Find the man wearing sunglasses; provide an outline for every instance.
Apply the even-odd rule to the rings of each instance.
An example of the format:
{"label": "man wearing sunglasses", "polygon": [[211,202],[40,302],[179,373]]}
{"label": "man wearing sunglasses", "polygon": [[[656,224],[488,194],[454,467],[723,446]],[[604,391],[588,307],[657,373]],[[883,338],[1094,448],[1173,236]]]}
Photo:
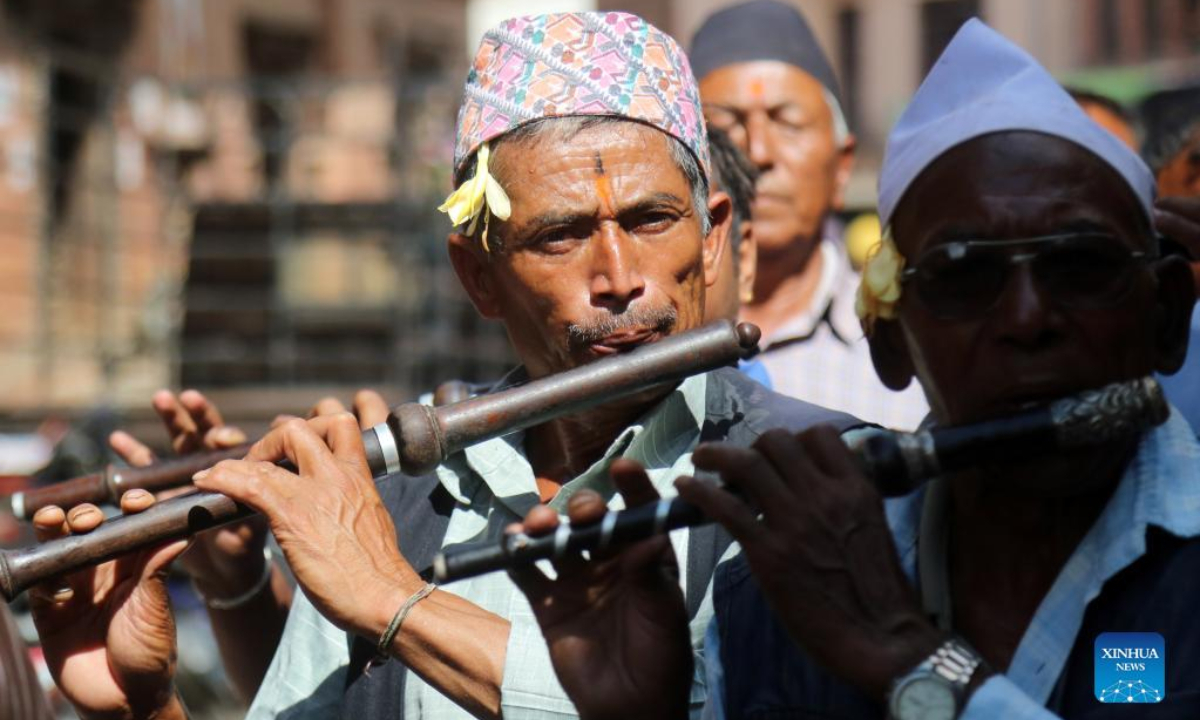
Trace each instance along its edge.
{"label": "man wearing sunglasses", "polygon": [[[1200,443],[1175,410],[1166,424],[1126,441],[949,473],[905,497],[883,503],[832,430],[766,434],[750,449],[711,445],[697,449],[693,463],[739,489],[759,512],[710,484],[687,477],[676,482],[681,494],[731,531],[743,553],[720,568],[714,583],[715,618],[705,643],[710,716],[917,720],[1200,717],[1200,473]],[[1152,218],[1154,179],[1139,157],[1085,116],[1037,61],[975,19],[959,30],[891,134],[880,180],[880,214],[887,229],[884,245],[865,270],[858,305],[880,379],[897,390],[919,379],[937,424],[956,425],[998,418],[1092,387],[1177,369],[1183,360],[1194,289],[1188,266],[1180,257],[1159,258]],[[618,707],[636,708],[640,717],[663,717],[664,700],[639,678],[663,676],[674,657],[676,672],[689,673],[682,646],[631,655],[613,616],[643,617],[677,602],[678,591],[660,579],[671,549],[662,539],[643,542],[619,554],[559,564],[556,580],[522,574],[562,681],[584,717],[601,717]],[[1136,664],[1165,658],[1165,671],[1152,681],[1138,674],[1102,687],[1100,647],[1111,641]],[[572,524],[595,522],[604,508],[600,498],[576,495],[569,512]],[[558,525],[556,515],[538,507],[526,518],[524,530],[539,535]],[[1113,637],[1106,633],[1157,633],[1163,641],[1147,650],[1145,638]],[[597,654],[621,659],[597,676]],[[587,599],[639,596],[622,606]],[[1107,708],[1111,703],[1156,703],[1154,708]]]}

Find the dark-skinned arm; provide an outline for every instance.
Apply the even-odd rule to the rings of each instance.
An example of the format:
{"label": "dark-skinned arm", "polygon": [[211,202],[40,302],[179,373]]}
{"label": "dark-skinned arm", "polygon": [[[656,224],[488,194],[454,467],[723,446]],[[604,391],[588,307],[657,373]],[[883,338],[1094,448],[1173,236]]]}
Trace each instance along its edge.
{"label": "dark-skinned arm", "polygon": [[[681,494],[727,528],[741,545],[761,590],[793,641],[827,670],[885,704],[893,682],[913,669],[948,638],[923,617],[914,591],[902,569],[884,513],[882,499],[863,475],[834,428],[820,427],[795,435],[780,431],[767,432],[750,449],[719,445],[699,447],[692,458],[698,468],[719,472],[724,481],[742,491],[755,507],[762,508],[761,517],[729,492],[689,477],[676,482]],[[963,720],[1003,717],[1024,720],[1049,720],[1055,716],[1008,681],[981,665],[972,678]]]}
{"label": "dark-skinned arm", "polygon": [[699,506],[707,515],[726,527],[738,542],[767,600],[793,640],[821,665],[883,703],[893,681],[932,654],[945,638],[923,615],[914,592],[901,567],[879,494],[862,475],[835,429],[822,427],[796,435],[780,430],[768,431],[750,448],[714,444],[699,447],[692,457],[697,468],[718,473],[727,484],[740,490],[754,507],[762,508],[761,517],[731,493],[690,477],[676,481],[681,496]]}

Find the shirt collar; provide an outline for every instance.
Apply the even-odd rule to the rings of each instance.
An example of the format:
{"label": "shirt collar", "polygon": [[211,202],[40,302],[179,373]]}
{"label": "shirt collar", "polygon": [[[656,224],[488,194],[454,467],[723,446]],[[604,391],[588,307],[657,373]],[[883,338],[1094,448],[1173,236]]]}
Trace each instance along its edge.
{"label": "shirt collar", "polygon": [[[673,494],[673,473],[668,472],[676,461],[694,445],[704,419],[708,375],[702,374],[687,378],[670,394],[616,437],[602,456],[580,475],[565,484],[549,505],[563,512],[570,496],[584,488],[594,489],[610,500],[610,507],[621,509],[624,503],[612,487],[607,475],[609,463],[618,456],[635,460],[646,467],[652,482],[661,493]],[[440,482],[458,502],[469,505],[484,485],[498,501],[522,516],[539,501],[536,479],[524,451],[525,432],[521,432],[470,446],[437,467]]]}
{"label": "shirt collar", "polygon": [[1102,551],[1107,551],[1121,543],[1123,538],[1134,536],[1139,538],[1138,557],[1144,552],[1145,529],[1152,524],[1178,537],[1186,538],[1200,535],[1200,448],[1194,430],[1173,406],[1167,422],[1145,433],[1113,496],[1084,541]]}
{"label": "shirt collar", "polygon": [[[1146,432],[1107,505],[1065,564],[1029,624],[1005,675],[1038,703],[1046,703],[1075,643],[1088,604],[1099,595],[1106,582],[1145,555],[1147,527],[1154,525],[1180,538],[1200,536],[1200,446],[1190,425],[1174,407],[1166,424]],[[926,493],[924,489],[888,503],[888,515],[905,572],[912,578],[916,577],[920,521]]]}
{"label": "shirt collar", "polygon": [[858,284],[857,275],[850,266],[849,259],[841,242],[827,238],[822,240],[817,250],[822,259],[822,270],[811,301],[807,308],[790,319],[782,325],[763,342],[764,351],[770,350],[772,346],[791,343],[811,337],[822,323],[827,323],[839,339],[848,344],[862,339],[863,333],[854,309],[854,297]]}
{"label": "shirt collar", "polygon": [[[1086,538],[1084,543],[1094,543],[1098,548],[1107,549],[1120,544],[1123,538],[1138,537],[1137,557],[1144,552],[1144,532],[1147,526],[1155,525],[1179,537],[1200,536],[1200,445],[1192,428],[1176,409],[1172,408],[1170,417],[1166,423],[1145,433],[1114,494]],[[911,577],[915,577],[917,543],[925,490],[924,486],[904,497],[888,500],[885,506],[905,571]]]}
{"label": "shirt collar", "polygon": [[1105,583],[1146,554],[1147,528],[1152,524],[1180,538],[1200,536],[1200,464],[1200,449],[1190,424],[1173,408],[1168,422],[1144,435],[1138,449],[1107,506],[1067,562],[1040,605],[1015,654],[1006,675],[1038,702],[1046,703],[1077,640],[1087,605],[1100,594]]}

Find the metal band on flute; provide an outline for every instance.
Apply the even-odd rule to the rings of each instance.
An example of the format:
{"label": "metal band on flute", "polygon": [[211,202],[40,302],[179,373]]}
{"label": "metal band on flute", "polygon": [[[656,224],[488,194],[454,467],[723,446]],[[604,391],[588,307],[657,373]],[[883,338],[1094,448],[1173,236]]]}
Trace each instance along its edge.
{"label": "metal band on flute", "polygon": [[399,451],[394,437],[386,422],[373,426],[371,430],[379,447],[386,473],[390,474],[401,471],[401,461]]}
{"label": "metal band on flute", "polygon": [[[419,475],[432,471],[443,459],[473,444],[518,431],[564,416],[731,364],[754,354],[760,334],[754,325],[719,321],[560,373],[439,408],[409,403],[394,408],[386,423],[387,433],[377,426],[362,433],[367,462],[374,478],[393,473],[397,463],[404,474]],[[88,534],[48,542],[31,548],[0,552],[0,591],[8,601],[30,586],[51,577],[117,557],[132,550],[191,535],[196,532],[247,517],[249,511],[221,494],[196,493],[160,503],[146,512],[114,519]]]}
{"label": "metal band on flute", "polygon": [[[987,463],[1001,463],[1044,455],[1059,450],[1099,445],[1134,436],[1167,420],[1169,407],[1157,382],[1150,377],[1085,392],[1050,404],[1046,407],[1003,418],[960,427],[934,428],[913,433],[880,431],[848,445],[866,474],[884,496],[903,496],[937,475]],[[677,497],[628,510],[608,512],[600,522],[578,529],[562,523],[554,534],[535,538],[522,534],[506,535],[499,543],[459,548],[436,555],[433,566],[435,582],[442,584],[541,560],[563,558],[566,554],[640,540],[675,529],[709,522],[696,507]]]}

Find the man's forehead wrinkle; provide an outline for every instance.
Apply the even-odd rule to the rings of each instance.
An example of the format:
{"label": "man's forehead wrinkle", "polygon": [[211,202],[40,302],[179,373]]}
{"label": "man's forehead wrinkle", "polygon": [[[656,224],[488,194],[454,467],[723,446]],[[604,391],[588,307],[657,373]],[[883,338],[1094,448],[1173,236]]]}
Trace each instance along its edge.
{"label": "man's forehead wrinkle", "polygon": [[538,134],[517,136],[515,139],[503,136],[493,142],[492,164],[494,168],[504,168],[520,157],[544,158],[558,156],[575,150],[593,155],[596,147],[604,148],[612,145],[630,142],[634,138],[646,139],[647,133],[666,139],[666,133],[637,121],[604,123],[568,132],[566,127],[556,129],[556,123],[546,123],[544,131]]}
{"label": "man's forehead wrinkle", "polygon": [[[690,212],[690,201],[669,192],[652,192],[629,198],[615,208],[615,214],[620,215],[635,211],[648,209],[656,206],[667,205],[678,206],[682,211]],[[524,222],[524,226],[546,226],[571,224],[586,220],[594,220],[598,217],[599,201],[592,203],[590,209],[552,210],[537,215]]]}
{"label": "man's forehead wrinkle", "polygon": [[561,187],[560,181],[546,182],[549,178],[574,178],[580,181],[587,179],[586,186],[581,184],[581,191],[593,188],[591,180],[599,175],[607,176],[618,188],[623,181],[643,178],[661,172],[658,163],[673,165],[665,136],[662,140],[652,141],[645,136],[616,137],[614,143],[589,142],[585,143],[573,142],[533,149],[526,149],[524,166],[521,173],[510,172],[512,162],[504,158],[502,183],[534,181],[541,187]]}
{"label": "man's forehead wrinkle", "polygon": [[1090,204],[1062,200],[1049,203],[1042,202],[1043,198],[1029,197],[992,197],[991,212],[986,216],[951,217],[945,224],[932,223],[930,227],[935,229],[929,234],[939,239],[951,240],[1000,238],[1031,227],[1044,224],[1048,231],[1060,231],[1113,229],[1109,218]]}
{"label": "man's forehead wrinkle", "polygon": [[[707,87],[707,92],[702,92],[702,105],[721,104],[728,106],[731,101],[742,103],[753,101],[758,104],[777,105],[788,102],[798,103],[802,100],[824,103],[824,94],[820,82],[799,68],[783,62],[765,60],[731,65],[715,71],[705,78],[706,81],[715,76],[720,80],[718,73],[729,73],[725,87],[718,93],[713,82],[701,82],[702,91]],[[739,76],[735,82],[731,79],[734,74]]]}

